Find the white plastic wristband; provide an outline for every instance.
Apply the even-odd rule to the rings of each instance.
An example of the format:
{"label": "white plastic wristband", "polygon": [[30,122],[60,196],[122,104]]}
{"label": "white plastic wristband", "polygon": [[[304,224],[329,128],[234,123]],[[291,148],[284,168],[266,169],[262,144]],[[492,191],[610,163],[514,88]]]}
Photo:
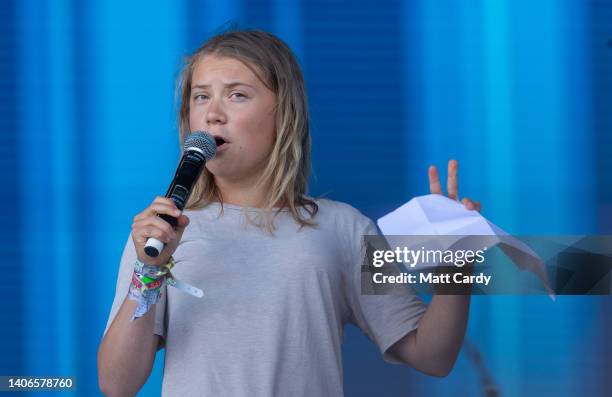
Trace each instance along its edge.
{"label": "white plastic wristband", "polygon": [[174,278],[171,273],[166,276],[166,284],[170,286],[174,287],[188,294],[198,298],[203,298],[203,291],[200,289],[187,283],[181,281]]}

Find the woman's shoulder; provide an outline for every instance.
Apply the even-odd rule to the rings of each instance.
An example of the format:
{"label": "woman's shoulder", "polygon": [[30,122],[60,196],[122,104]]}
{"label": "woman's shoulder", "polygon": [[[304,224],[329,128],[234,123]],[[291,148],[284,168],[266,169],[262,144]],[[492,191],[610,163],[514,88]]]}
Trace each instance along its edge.
{"label": "woman's shoulder", "polygon": [[373,224],[372,220],[362,213],[361,211],[349,204],[344,202],[323,198],[312,199],[318,206],[319,211],[317,215],[319,222],[331,222],[337,226],[358,230],[362,230],[372,226]]}
{"label": "woman's shoulder", "polygon": [[309,198],[314,201],[315,201],[321,210],[343,214],[347,214],[353,216],[363,216],[359,210],[351,205],[347,203],[326,198]]}

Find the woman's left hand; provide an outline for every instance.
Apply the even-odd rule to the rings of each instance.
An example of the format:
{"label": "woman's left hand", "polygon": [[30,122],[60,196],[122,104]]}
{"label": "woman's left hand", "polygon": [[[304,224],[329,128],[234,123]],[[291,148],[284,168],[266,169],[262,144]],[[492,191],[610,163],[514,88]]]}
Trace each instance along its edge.
{"label": "woman's left hand", "polygon": [[[447,194],[449,198],[459,201],[458,190],[458,179],[457,175],[458,171],[458,164],[457,160],[449,160],[448,165],[447,190]],[[431,165],[428,170],[429,177],[430,191],[433,194],[442,194],[442,189],[437,168],[433,165]],[[467,197],[460,200],[468,210],[475,210],[480,212],[481,208],[481,205],[479,201],[474,201]]]}

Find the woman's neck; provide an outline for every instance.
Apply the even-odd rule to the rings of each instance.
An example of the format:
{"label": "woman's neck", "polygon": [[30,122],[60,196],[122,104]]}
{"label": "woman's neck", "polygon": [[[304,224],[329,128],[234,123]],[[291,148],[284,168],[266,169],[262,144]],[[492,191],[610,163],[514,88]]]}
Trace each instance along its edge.
{"label": "woman's neck", "polygon": [[256,182],[246,183],[243,181],[230,181],[219,178],[215,178],[215,183],[221,194],[224,203],[229,204],[252,208],[263,208],[265,205],[265,199],[269,184],[257,184]]}

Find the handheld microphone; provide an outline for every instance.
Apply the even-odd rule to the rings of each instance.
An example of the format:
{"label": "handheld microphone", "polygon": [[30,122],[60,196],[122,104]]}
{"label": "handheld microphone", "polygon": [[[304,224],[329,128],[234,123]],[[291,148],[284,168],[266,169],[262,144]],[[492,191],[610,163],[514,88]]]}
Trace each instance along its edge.
{"label": "handheld microphone", "polygon": [[[205,163],[213,158],[216,153],[216,146],[215,139],[210,135],[203,131],[197,131],[190,134],[185,140],[182,158],[178,166],[173,180],[165,196],[173,200],[177,208],[182,211],[188,201],[193,185],[198,179],[204,167]],[[144,249],[145,253],[151,257],[157,257],[163,249],[165,244],[157,239],[152,237],[147,240]],[[175,228],[178,223],[177,218],[166,214],[158,214],[158,216]]]}

